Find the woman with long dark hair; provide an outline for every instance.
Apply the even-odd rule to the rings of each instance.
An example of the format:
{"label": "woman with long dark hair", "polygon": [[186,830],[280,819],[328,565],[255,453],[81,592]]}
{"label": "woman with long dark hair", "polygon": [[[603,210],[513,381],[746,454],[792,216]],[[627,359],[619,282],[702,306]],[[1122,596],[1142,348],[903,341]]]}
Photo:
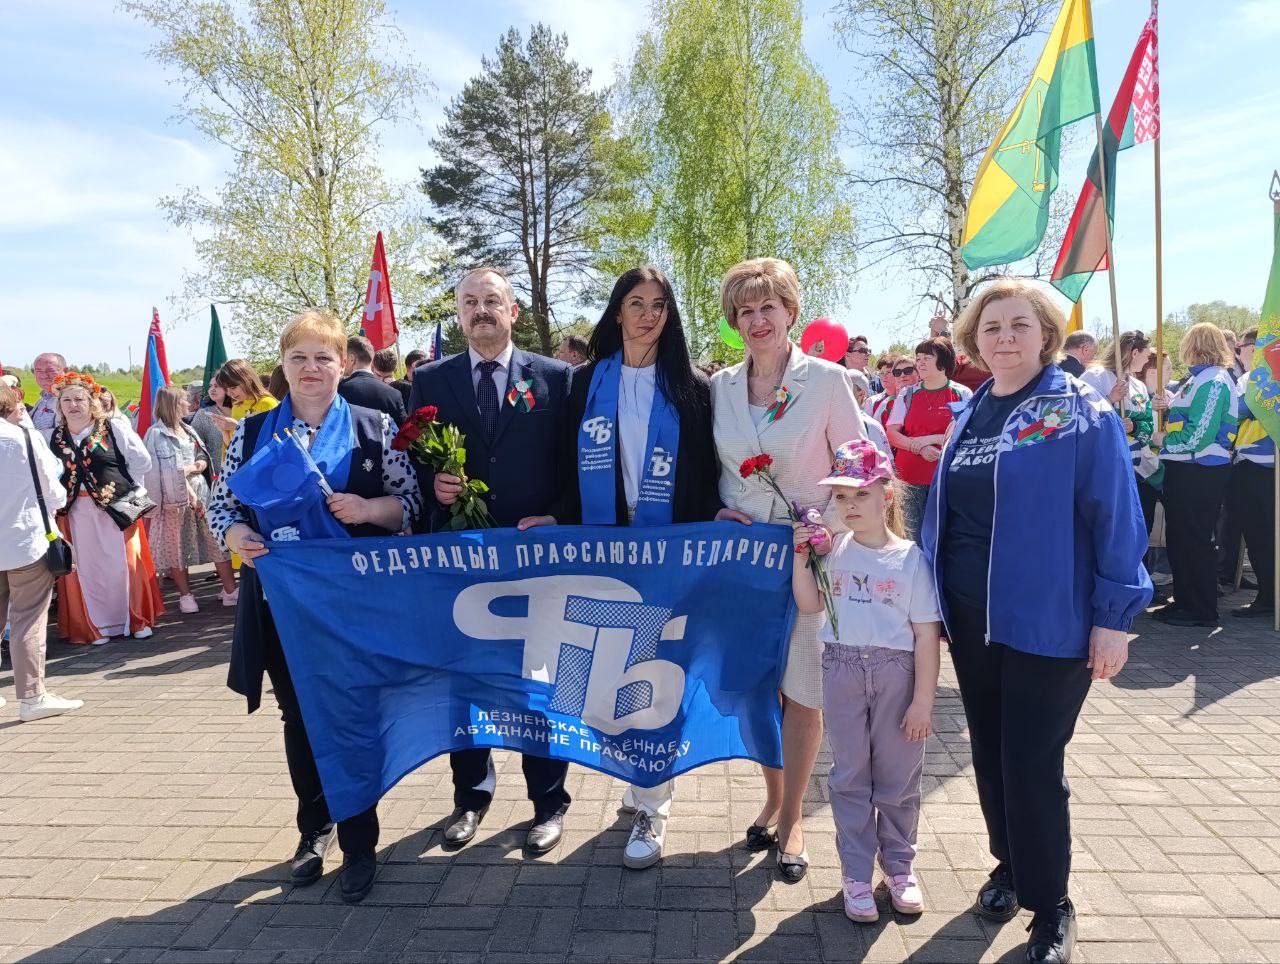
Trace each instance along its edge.
{"label": "woman with long dark hair", "polygon": [[[568,405],[570,438],[564,448],[568,460],[561,478],[575,480],[551,514],[562,524],[638,526],[710,521],[723,510],[718,493],[719,463],[712,434],[710,385],[706,377],[692,367],[673,290],[666,276],[654,266],[626,271],[615,284],[608,303],[589,340],[589,361],[575,371]],[[622,808],[636,813],[623,859],[626,866],[637,870],[658,863],[673,793],[673,780],[650,789],[628,786]]]}

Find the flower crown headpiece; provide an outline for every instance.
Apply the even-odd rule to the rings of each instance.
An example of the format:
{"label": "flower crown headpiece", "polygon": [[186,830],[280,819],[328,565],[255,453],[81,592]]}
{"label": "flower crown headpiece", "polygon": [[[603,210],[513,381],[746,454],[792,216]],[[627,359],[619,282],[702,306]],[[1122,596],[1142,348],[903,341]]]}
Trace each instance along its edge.
{"label": "flower crown headpiece", "polygon": [[97,383],[92,376],[74,371],[68,371],[55,378],[52,384],[53,393],[58,396],[66,389],[72,387],[85,389],[92,395],[100,394],[104,387]]}

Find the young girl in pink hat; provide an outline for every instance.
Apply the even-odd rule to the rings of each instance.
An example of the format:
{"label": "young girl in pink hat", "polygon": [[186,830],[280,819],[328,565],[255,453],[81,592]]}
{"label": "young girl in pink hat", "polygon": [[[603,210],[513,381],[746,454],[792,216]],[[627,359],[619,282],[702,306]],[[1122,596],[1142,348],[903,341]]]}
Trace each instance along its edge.
{"label": "young girl in pink hat", "polygon": [[[824,714],[833,757],[829,789],[842,869],[845,913],[852,921],[870,923],[880,918],[872,888],[873,863],[878,856],[893,908],[903,914],[920,914],[924,902],[914,871],[925,739],[930,735],[933,703],[938,678],[941,618],[929,565],[917,545],[903,537],[890,458],[869,441],[859,439],[838,448],[830,475],[821,482],[834,488],[831,510],[846,528],[830,544],[823,528],[797,524],[793,542],[800,557],[825,548],[838,632],[828,623],[822,628]],[[793,567],[793,590],[801,613],[822,613],[825,606],[812,571],[799,557]]]}

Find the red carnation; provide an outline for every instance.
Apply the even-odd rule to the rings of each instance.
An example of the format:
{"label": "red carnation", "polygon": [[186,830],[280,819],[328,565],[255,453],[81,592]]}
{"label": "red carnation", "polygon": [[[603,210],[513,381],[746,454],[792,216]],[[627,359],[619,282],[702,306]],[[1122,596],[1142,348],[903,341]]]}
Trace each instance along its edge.
{"label": "red carnation", "polygon": [[742,478],[747,479],[752,475],[757,473],[764,472],[772,463],[772,458],[766,453],[744,460],[739,469]]}
{"label": "red carnation", "polygon": [[420,423],[415,420],[411,419],[400,429],[397,438],[402,438],[406,440],[406,444],[410,443],[420,437],[422,433],[422,427]]}
{"label": "red carnation", "polygon": [[408,450],[410,445],[410,440],[407,439],[402,430],[392,441],[391,446],[393,450],[403,452]]}
{"label": "red carnation", "polygon": [[437,406],[429,405],[418,408],[413,414],[413,421],[423,423],[435,423],[438,412]]}

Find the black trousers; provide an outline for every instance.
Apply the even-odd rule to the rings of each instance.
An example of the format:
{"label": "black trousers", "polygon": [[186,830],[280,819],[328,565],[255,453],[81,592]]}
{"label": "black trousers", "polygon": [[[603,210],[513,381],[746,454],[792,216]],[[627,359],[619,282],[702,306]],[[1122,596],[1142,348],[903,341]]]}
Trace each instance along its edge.
{"label": "black trousers", "polygon": [[[327,830],[333,826],[312,750],[305,729],[297,697],[278,637],[271,626],[271,632],[264,632],[265,650],[265,667],[282,714],[286,757],[291,780],[298,800],[297,826],[300,833],[305,834]],[[338,822],[338,838],[341,849],[347,854],[356,854],[376,849],[380,829],[375,805],[357,816]]]}
{"label": "black trousers", "polygon": [[1166,517],[1166,545],[1172,573],[1175,604],[1178,610],[1191,618],[1214,621],[1218,618],[1217,599],[1218,560],[1215,551],[1215,530],[1231,472],[1231,465],[1212,466],[1196,465],[1184,462],[1166,462],[1163,495]]}
{"label": "black trousers", "polygon": [[985,643],[986,613],[948,596],[950,648],[968,724],[976,782],[992,855],[1011,869],[1019,903],[1034,912],[1051,910],[1067,897],[1071,860],[1069,789],[1064,770],[1065,752],[1091,683],[1085,659],[1058,658],[1024,653],[997,643]]}
{"label": "black trousers", "polygon": [[1253,604],[1264,608],[1274,606],[1274,551],[1275,527],[1274,468],[1247,461],[1238,461],[1232,466],[1226,501],[1230,511],[1234,510],[1239,519],[1249,557],[1258,585],[1258,590]]}
{"label": "black trousers", "polygon": [[[496,776],[489,748],[477,748],[450,753],[450,759],[454,788],[454,807],[465,810],[480,810],[490,805],[496,785]],[[564,787],[568,768],[568,762],[529,755],[522,755],[522,766],[529,800],[533,802],[536,822],[564,813],[572,800]]]}
{"label": "black trousers", "polygon": [[1160,492],[1135,473],[1140,505],[1148,535],[1149,537],[1154,524],[1156,507],[1160,500]]}

